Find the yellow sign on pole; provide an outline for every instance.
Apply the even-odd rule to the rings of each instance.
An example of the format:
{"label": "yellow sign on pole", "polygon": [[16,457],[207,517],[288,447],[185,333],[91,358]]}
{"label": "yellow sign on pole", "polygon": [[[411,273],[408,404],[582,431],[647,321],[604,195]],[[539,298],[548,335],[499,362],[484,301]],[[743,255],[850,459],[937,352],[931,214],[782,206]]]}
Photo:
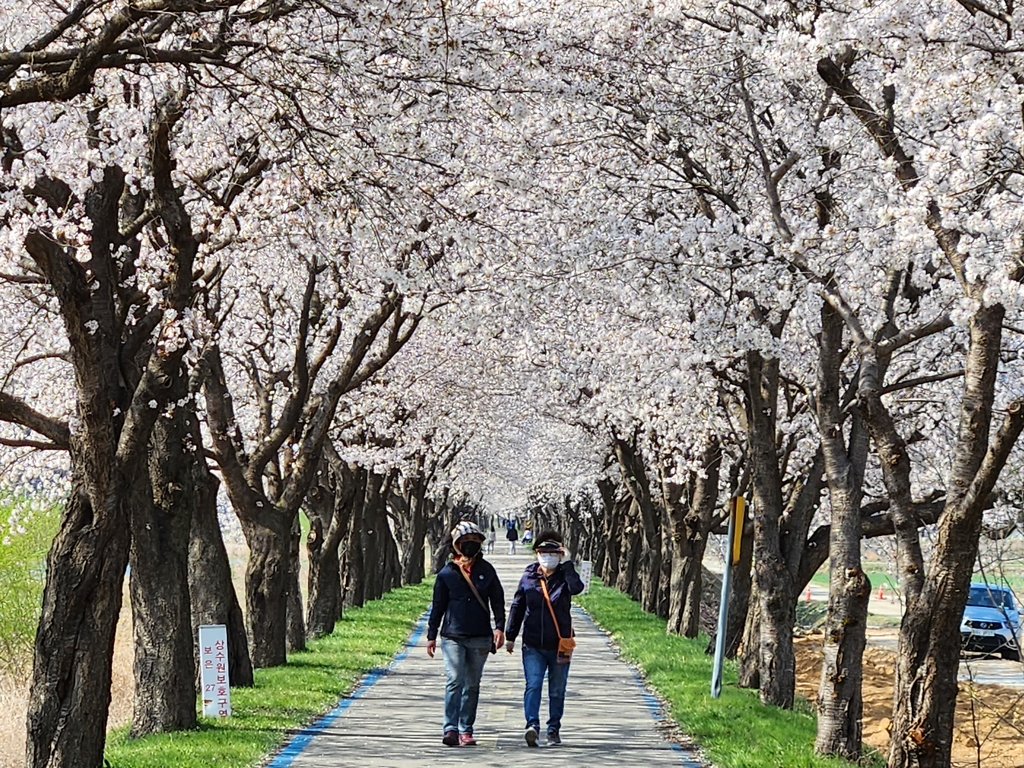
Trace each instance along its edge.
{"label": "yellow sign on pole", "polygon": [[731,561],[733,565],[738,564],[740,559],[743,526],[745,518],[745,497],[739,496],[733,498],[733,527],[732,556]]}

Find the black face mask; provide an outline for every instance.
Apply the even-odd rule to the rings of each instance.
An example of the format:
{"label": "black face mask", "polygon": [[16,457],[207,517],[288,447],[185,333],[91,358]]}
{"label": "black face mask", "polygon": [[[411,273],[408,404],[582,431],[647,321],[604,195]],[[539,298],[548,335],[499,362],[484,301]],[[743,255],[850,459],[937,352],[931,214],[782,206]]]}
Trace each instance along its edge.
{"label": "black face mask", "polygon": [[466,541],[458,546],[459,551],[466,557],[473,558],[481,552],[481,543],[476,541]]}

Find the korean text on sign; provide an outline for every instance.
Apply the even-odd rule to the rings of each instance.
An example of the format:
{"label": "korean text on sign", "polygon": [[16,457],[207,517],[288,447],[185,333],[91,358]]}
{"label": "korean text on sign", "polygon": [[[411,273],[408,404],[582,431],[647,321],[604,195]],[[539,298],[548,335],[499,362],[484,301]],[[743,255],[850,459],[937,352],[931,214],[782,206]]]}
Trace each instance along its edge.
{"label": "korean text on sign", "polygon": [[215,717],[227,717],[231,715],[227,637],[226,627],[222,625],[202,625],[199,629],[198,640],[199,644],[203,715]]}

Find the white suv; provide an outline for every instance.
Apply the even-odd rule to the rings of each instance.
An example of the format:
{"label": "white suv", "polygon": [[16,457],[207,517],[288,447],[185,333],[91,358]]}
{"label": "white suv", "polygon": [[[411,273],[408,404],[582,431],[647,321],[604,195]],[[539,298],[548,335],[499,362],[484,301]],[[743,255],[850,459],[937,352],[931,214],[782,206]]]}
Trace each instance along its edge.
{"label": "white suv", "polygon": [[1021,615],[1014,599],[1013,592],[1008,588],[981,583],[971,585],[961,624],[962,647],[966,651],[976,651],[988,653],[998,653],[1005,659],[1020,661],[1020,644],[1022,628]]}

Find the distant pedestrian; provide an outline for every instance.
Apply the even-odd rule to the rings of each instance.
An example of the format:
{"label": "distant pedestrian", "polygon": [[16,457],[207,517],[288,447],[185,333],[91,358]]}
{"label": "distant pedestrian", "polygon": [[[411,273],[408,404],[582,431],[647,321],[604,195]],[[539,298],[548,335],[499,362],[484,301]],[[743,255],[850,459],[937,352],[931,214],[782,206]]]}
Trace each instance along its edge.
{"label": "distant pedestrian", "polygon": [[522,543],[528,547],[532,544],[533,540],[533,533],[532,529],[528,528],[524,531],[522,538]]}
{"label": "distant pedestrian", "polygon": [[516,542],[518,541],[519,535],[514,523],[509,527],[507,528],[506,537],[509,543],[508,554],[512,555],[516,554]]}
{"label": "distant pedestrian", "polygon": [[496,543],[496,530],[492,519],[487,538],[486,554],[493,554]]}
{"label": "distant pedestrian", "polygon": [[[473,736],[482,674],[488,654],[502,644],[505,606],[503,589],[495,569],[481,556],[485,535],[473,522],[462,521],[450,533],[455,556],[438,574],[434,584],[431,610],[428,622],[426,651],[430,657],[434,657],[439,631],[447,679],[442,743],[448,746],[469,746],[477,744]],[[494,616],[495,628],[491,628],[490,613]]]}
{"label": "distant pedestrian", "polygon": [[511,604],[506,629],[506,651],[513,653],[516,639],[522,629],[522,655],[525,678],[524,711],[526,723],[525,740],[530,747],[537,746],[540,727],[540,709],[542,685],[546,674],[548,679],[549,713],[547,724],[547,744],[553,746],[561,744],[560,733],[571,654],[575,643],[571,617],[571,596],[582,593],[584,586],[556,531],[547,530],[539,534],[534,545],[537,561],[526,567]]}

